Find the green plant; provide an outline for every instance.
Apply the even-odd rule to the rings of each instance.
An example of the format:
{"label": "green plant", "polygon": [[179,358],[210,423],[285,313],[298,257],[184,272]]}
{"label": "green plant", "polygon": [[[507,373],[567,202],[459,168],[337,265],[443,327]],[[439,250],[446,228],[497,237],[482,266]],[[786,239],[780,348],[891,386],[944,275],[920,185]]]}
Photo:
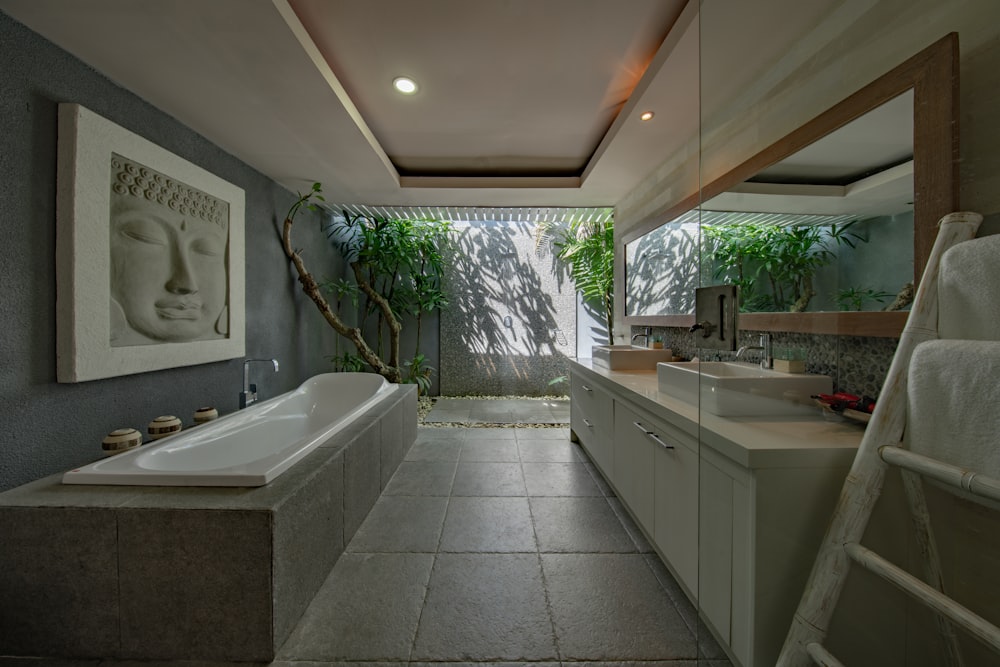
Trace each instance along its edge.
{"label": "green plant", "polygon": [[416,384],[418,389],[418,396],[426,394],[429,390],[432,382],[431,377],[434,371],[433,367],[425,365],[426,359],[424,354],[417,354],[412,360],[404,362],[404,367],[406,370],[406,374],[403,379],[403,383],[409,383]]}
{"label": "green plant", "polygon": [[891,293],[871,288],[863,288],[851,287],[834,292],[834,298],[837,303],[840,310],[845,311],[849,310],[862,311],[866,301],[875,301],[882,304],[887,298],[895,296]]}
{"label": "green plant", "polygon": [[609,344],[613,344],[614,300],[614,256],[613,221],[609,219],[603,222],[577,220],[564,227],[554,222],[539,223],[536,229],[536,244],[549,239],[556,250],[556,256],[568,266],[571,279],[585,300],[597,306],[605,319]]}
{"label": "green plant", "polygon": [[[390,381],[399,383],[408,378],[428,377],[432,369],[421,364],[422,371],[400,363],[399,344],[403,315],[412,315],[416,318],[417,334],[415,359],[419,356],[421,318],[424,313],[448,305],[439,284],[444,262],[440,250],[450,229],[450,223],[344,215],[329,220],[325,227],[328,236],[348,264],[354,279],[353,283],[342,279],[319,284],[306,267],[300,250],[292,249],[291,230],[297,213],[304,207],[315,211],[314,199],[322,201],[320,183],[315,183],[310,191],[299,195],[285,219],[282,236],[285,252],[296,268],[304,290],[333,329],[353,343],[361,360]],[[362,326],[348,326],[338,313],[345,297],[362,309]],[[375,329],[377,341],[372,346],[363,335],[364,319],[376,317]],[[336,296],[336,308],[330,305],[323,291]],[[347,359],[343,354],[334,359]]]}
{"label": "green plant", "polygon": [[[853,248],[859,242],[867,242],[865,238],[848,230],[856,221],[840,225],[778,225],[763,223],[740,223],[704,225],[703,230],[714,266],[713,277],[740,286],[743,310],[762,310],[803,312],[814,295],[813,276],[818,269],[830,263],[836,256],[833,247],[843,245]],[[762,282],[767,289],[761,289]]]}
{"label": "green plant", "polygon": [[360,356],[345,351],[338,355],[333,355],[328,357],[335,371],[342,372],[359,372],[364,370],[365,366],[365,362]]}

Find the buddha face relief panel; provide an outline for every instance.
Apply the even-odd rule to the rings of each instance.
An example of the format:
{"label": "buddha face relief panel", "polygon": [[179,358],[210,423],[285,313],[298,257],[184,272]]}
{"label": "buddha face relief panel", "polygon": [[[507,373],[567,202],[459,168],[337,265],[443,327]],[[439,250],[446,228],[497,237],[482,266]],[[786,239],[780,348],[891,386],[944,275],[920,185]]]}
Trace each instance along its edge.
{"label": "buddha face relief panel", "polygon": [[220,339],[228,336],[228,291],[229,207],[227,203],[117,154],[111,154],[110,233],[110,346],[119,347]]}

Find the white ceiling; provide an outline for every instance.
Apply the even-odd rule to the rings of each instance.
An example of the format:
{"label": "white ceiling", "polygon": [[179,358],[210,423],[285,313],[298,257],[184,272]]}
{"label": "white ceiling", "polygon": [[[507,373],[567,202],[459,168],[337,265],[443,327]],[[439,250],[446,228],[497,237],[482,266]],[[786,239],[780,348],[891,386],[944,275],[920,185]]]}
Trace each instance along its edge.
{"label": "white ceiling", "polygon": [[[669,155],[681,131],[696,131],[697,99],[693,99],[694,128],[670,123],[680,78],[691,92],[697,90],[697,26],[690,27],[697,1],[681,16],[688,0],[505,0],[501,2],[382,0],[162,0],[138,2],[131,0],[0,0],[0,9],[254,167],[293,190],[319,180],[329,200],[375,204],[494,206],[603,206],[612,205]],[[391,90],[391,79],[404,73],[420,83],[418,94],[406,98]],[[637,114],[650,107],[658,113],[652,122],[640,123]]]}
{"label": "white ceiling", "polygon": [[[836,0],[771,0],[755,3],[708,3],[698,24],[696,0],[88,0],[0,0],[0,9],[292,191],[320,181],[329,202],[393,206],[526,207],[611,207],[675,153],[689,150],[702,117],[710,117],[814,31]],[[418,94],[406,98],[390,89],[393,77],[409,75],[421,84]],[[700,32],[713,34],[713,48],[699,48]],[[637,120],[645,109],[657,113],[650,123]]]}

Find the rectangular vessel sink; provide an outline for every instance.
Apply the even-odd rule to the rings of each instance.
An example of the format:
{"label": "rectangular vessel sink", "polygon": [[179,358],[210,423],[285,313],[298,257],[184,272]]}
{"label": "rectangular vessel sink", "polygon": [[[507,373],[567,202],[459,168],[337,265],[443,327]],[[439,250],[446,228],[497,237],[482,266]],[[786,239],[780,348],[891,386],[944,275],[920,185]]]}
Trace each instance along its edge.
{"label": "rectangular vessel sink", "polygon": [[832,379],[826,375],[785,373],[761,368],[755,365],[730,362],[696,362],[657,363],[658,386],[659,391],[694,405],[700,405],[701,409],[719,416],[780,416],[815,413],[816,407],[810,396],[821,393],[832,393]]}
{"label": "rectangular vessel sink", "polygon": [[672,352],[670,348],[655,349],[628,345],[604,345],[592,347],[592,364],[612,370],[654,370],[658,362],[669,361],[672,357]]}

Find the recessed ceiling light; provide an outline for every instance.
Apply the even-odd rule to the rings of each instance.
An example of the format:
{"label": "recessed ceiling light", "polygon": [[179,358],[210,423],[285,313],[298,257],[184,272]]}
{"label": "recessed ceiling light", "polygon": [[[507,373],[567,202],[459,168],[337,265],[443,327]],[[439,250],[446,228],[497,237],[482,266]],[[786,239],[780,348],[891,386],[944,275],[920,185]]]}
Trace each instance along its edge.
{"label": "recessed ceiling light", "polygon": [[416,93],[418,88],[416,82],[407,77],[398,77],[393,80],[393,85],[396,90],[403,94],[407,94],[408,95]]}
{"label": "recessed ceiling light", "polygon": [[652,119],[655,115],[653,111],[645,111],[639,116],[640,120],[644,121],[648,121]]}

